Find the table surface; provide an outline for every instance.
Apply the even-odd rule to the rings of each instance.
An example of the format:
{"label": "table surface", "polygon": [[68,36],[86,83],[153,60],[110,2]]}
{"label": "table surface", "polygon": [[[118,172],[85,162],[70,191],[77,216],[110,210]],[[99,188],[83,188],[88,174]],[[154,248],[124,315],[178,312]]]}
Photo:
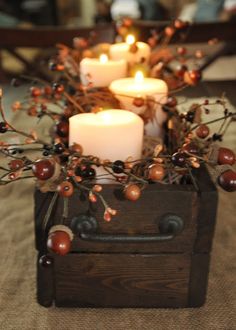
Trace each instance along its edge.
{"label": "table surface", "polygon": [[[19,182],[0,188],[1,219],[0,224],[0,246],[1,250],[0,267],[0,329],[30,329],[57,329],[61,330],[86,329],[135,329],[150,330],[158,329],[197,330],[201,329],[214,330],[231,330],[236,329],[236,294],[235,290],[236,270],[236,257],[235,253],[236,247],[236,225],[235,216],[236,212],[235,193],[231,194],[220,190],[219,197],[218,217],[212,255],[207,302],[202,308],[196,309],[166,310],[156,309],[63,309],[54,308],[46,309],[38,305],[35,298],[36,294],[36,252],[34,247],[33,208],[33,197],[34,183],[28,181],[23,184]],[[219,96],[225,91],[230,102],[236,106],[236,81],[227,81],[225,82],[203,82],[200,88],[192,88],[179,95],[186,95],[191,98],[200,97]],[[6,105],[11,101],[19,98],[23,90],[5,87]],[[224,144],[234,149],[236,148],[236,134],[235,123],[230,128],[229,133],[225,139]],[[17,113],[13,119],[15,124],[26,128],[29,124]]]}

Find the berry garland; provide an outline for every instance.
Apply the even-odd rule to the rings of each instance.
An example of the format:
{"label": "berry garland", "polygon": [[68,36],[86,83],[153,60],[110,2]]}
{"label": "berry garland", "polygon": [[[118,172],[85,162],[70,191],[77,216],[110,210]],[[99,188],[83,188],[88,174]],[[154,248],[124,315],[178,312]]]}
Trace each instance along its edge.
{"label": "berry garland", "polygon": [[[193,173],[193,169],[198,169],[202,164],[206,164],[213,169],[217,169],[217,180],[220,186],[227,191],[236,191],[236,172],[232,169],[235,162],[235,155],[233,151],[227,148],[217,146],[216,141],[222,141],[228,127],[236,119],[236,113],[228,110],[224,97],[212,102],[208,100],[198,104],[193,104],[185,114],[178,110],[178,101],[173,94],[177,91],[190,85],[194,85],[200,80],[200,71],[188,69],[186,65],[187,58],[187,49],[178,46],[176,57],[168,50],[170,56],[166,56],[167,45],[176,32],[188,28],[187,24],[178,20],[159,33],[153,31],[148,43],[154,46],[162,41],[163,49],[153,50],[149,71],[152,76],[159,77],[166,80],[170,88],[169,96],[167,102],[163,107],[167,117],[165,128],[165,138],[163,142],[152,139],[145,148],[143,158],[111,161],[100,159],[94,155],[84,155],[82,146],[78,144],[68,146],[69,122],[69,117],[77,113],[102,111],[104,106],[110,106],[120,109],[120,104],[115,95],[105,88],[95,88],[90,84],[84,87],[78,79],[79,75],[79,68],[77,60],[91,52],[91,40],[75,39],[75,49],[70,49],[59,44],[59,56],[50,61],[50,69],[56,72],[56,77],[52,83],[36,78],[23,77],[12,82],[16,87],[23,81],[30,80],[33,84],[29,90],[28,96],[21,102],[17,101],[12,106],[12,111],[22,111],[40,120],[44,117],[49,117],[52,121],[52,130],[45,139],[39,138],[35,129],[28,133],[17,129],[7,121],[2,104],[2,93],[0,93],[0,112],[2,118],[0,122],[0,153],[9,161],[7,165],[1,166],[0,186],[19,180],[34,178],[39,189],[43,192],[53,191],[54,195],[43,222],[43,227],[46,228],[54,204],[58,196],[62,196],[64,200],[63,220],[67,218],[67,200],[77,190],[83,191],[91,203],[101,202],[104,207],[104,220],[109,222],[118,212],[107,203],[102,194],[102,186],[99,181],[109,177],[110,182],[122,185],[125,199],[132,201],[137,201],[148,184],[157,182],[161,184],[186,184],[191,183],[198,191],[198,184]],[[68,252],[73,235],[70,230],[62,224],[60,228],[53,226],[48,238],[48,249],[63,255]],[[146,105],[147,110],[141,115],[144,121],[152,120],[152,113],[158,103],[150,98],[134,98],[133,103],[137,108]],[[201,117],[202,112],[208,114],[217,108],[222,112],[217,119],[202,122]],[[132,22],[125,20],[118,28],[120,35],[125,35],[132,26]],[[169,65],[172,59],[182,62],[181,72],[171,69]],[[13,133],[22,137],[19,143],[9,143],[8,136]],[[211,133],[209,125],[219,121],[220,126],[218,131]],[[58,248],[58,244],[60,240],[66,241],[63,251]],[[103,174],[97,174],[97,168],[103,168]],[[50,260],[46,258],[41,264],[50,264]],[[199,50],[195,58],[201,58]],[[36,159],[33,152],[37,152]],[[61,236],[55,234],[59,232]]]}

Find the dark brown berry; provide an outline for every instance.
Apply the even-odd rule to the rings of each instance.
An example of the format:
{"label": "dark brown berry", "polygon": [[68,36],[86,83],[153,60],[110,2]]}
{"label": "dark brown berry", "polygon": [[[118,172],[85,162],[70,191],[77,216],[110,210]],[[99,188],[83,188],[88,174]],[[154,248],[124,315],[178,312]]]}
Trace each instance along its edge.
{"label": "dark brown berry", "polygon": [[199,138],[203,139],[207,137],[209,135],[210,131],[209,127],[206,125],[205,124],[201,124],[196,130],[196,134]]}
{"label": "dark brown berry", "polygon": [[112,169],[114,173],[119,174],[124,172],[125,165],[123,161],[119,160],[116,160],[112,165]]}
{"label": "dark brown berry", "polygon": [[186,163],[186,154],[181,152],[177,152],[173,154],[171,159],[173,164],[176,166],[184,167]]}
{"label": "dark brown berry", "polygon": [[53,258],[51,256],[47,255],[44,255],[40,257],[39,261],[39,265],[45,268],[51,267],[53,263]]}
{"label": "dark brown berry", "polygon": [[221,187],[225,190],[229,192],[233,192],[236,191],[236,172],[235,172],[232,170],[228,170],[224,172],[218,177],[218,182]]}
{"label": "dark brown berry", "polygon": [[4,122],[0,122],[0,133],[4,133],[7,132],[8,128],[6,123]]}
{"label": "dark brown berry", "polygon": [[40,180],[47,180],[52,177],[54,173],[55,167],[53,160],[49,159],[40,159],[42,160],[37,160],[32,166],[32,171],[35,177],[39,179]]}
{"label": "dark brown berry", "polygon": [[198,148],[196,144],[192,142],[188,143],[187,143],[183,145],[182,150],[183,151],[185,151],[191,154],[198,154]]}
{"label": "dark brown berry", "polygon": [[75,170],[75,175],[84,179],[94,179],[96,175],[96,172],[94,168],[93,168],[89,165],[81,165],[83,166],[78,166]]}
{"label": "dark brown berry", "polygon": [[235,154],[231,149],[220,147],[218,153],[218,164],[222,165],[226,164],[230,165],[234,165],[235,161]]}
{"label": "dark brown berry", "polygon": [[61,154],[65,151],[65,147],[62,143],[58,143],[54,145],[53,149],[56,154]]}

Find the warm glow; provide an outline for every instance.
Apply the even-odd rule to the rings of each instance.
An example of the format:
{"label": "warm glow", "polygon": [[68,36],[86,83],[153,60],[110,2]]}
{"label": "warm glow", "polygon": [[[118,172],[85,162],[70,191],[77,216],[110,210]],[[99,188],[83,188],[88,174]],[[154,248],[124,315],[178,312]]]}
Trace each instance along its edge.
{"label": "warm glow", "polygon": [[135,43],[135,37],[132,35],[128,35],[126,38],[126,43],[129,45],[131,45]]}
{"label": "warm glow", "polygon": [[100,112],[100,115],[102,119],[103,123],[108,125],[109,124],[112,122],[112,116],[109,111],[102,111],[104,112]]}
{"label": "warm glow", "polygon": [[142,72],[141,71],[137,71],[135,75],[135,79],[134,77],[135,81],[136,84],[141,84],[143,82],[144,78],[144,76]]}
{"label": "warm glow", "polygon": [[109,62],[108,61],[108,56],[105,54],[101,54],[99,59],[102,64]]}

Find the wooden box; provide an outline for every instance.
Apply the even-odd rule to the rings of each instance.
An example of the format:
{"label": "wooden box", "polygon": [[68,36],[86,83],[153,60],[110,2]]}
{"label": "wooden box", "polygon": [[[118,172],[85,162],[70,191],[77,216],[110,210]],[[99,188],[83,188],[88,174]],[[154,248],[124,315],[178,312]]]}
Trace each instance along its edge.
{"label": "wooden box", "polygon": [[[204,167],[196,176],[199,191],[195,189],[193,185],[171,185],[151,184],[143,193],[141,198],[135,203],[122,199],[118,185],[104,185],[103,194],[113,207],[119,210],[119,215],[114,217],[110,223],[103,221],[103,209],[99,202],[90,212],[92,219],[85,216],[90,206],[77,192],[69,200],[69,223],[75,217],[81,217],[81,235],[73,240],[71,253],[65,256],[52,255],[54,261],[51,267],[43,268],[37,261],[37,294],[38,302],[44,306],[51,306],[54,302],[56,306],[71,307],[179,307],[198,307],[204,303],[206,295],[210,256],[216,216],[217,200],[217,191]],[[54,208],[46,233],[42,228],[42,221],[52,197],[51,193],[43,194],[36,190],[35,197],[35,222],[36,244],[39,258],[47,252],[46,247],[47,232],[51,225],[60,223],[63,203],[60,199]]]}

